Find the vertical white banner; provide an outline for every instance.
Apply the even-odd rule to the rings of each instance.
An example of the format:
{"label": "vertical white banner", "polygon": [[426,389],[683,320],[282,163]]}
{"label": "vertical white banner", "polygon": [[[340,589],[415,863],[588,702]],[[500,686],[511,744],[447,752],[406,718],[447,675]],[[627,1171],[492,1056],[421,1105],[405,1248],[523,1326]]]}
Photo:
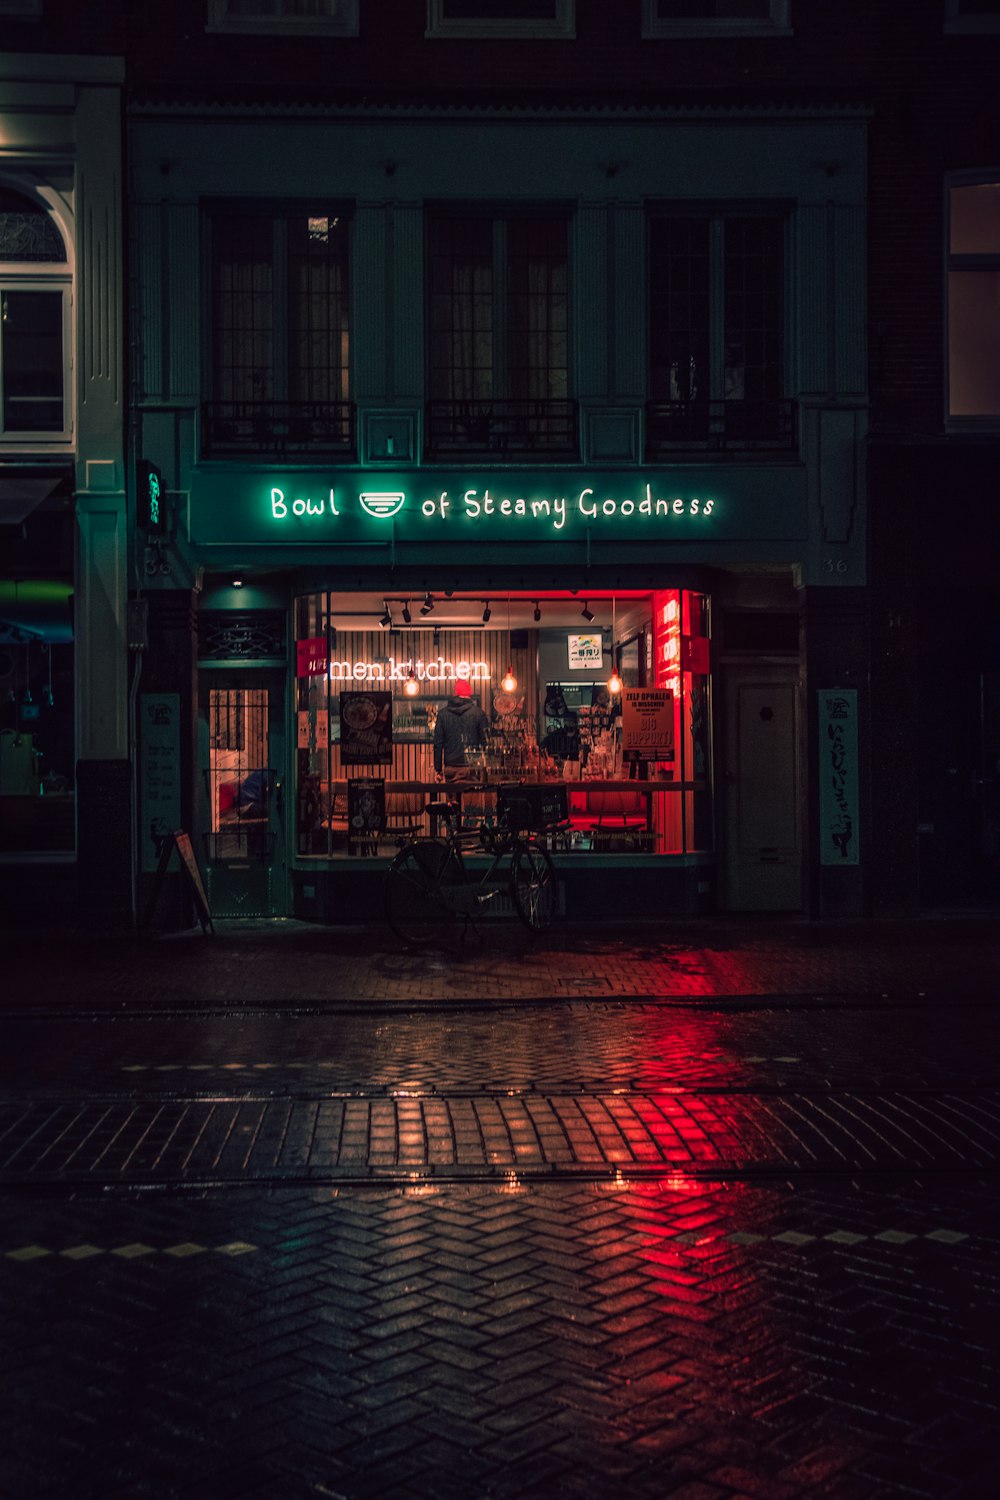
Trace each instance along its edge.
{"label": "vertical white banner", "polygon": [[857,693],[855,689],[819,690],[819,845],[821,866],[859,865],[859,787]]}

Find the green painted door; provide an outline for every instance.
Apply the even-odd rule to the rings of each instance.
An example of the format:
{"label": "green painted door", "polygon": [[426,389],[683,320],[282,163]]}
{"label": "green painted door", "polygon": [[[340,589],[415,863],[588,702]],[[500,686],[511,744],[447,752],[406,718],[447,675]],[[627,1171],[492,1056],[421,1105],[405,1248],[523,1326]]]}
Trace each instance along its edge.
{"label": "green painted door", "polygon": [[202,669],[199,679],[199,708],[200,822],[208,899],[214,917],[273,917],[287,915],[288,888],[285,826],[287,753],[285,740],[284,675],[281,671]]}

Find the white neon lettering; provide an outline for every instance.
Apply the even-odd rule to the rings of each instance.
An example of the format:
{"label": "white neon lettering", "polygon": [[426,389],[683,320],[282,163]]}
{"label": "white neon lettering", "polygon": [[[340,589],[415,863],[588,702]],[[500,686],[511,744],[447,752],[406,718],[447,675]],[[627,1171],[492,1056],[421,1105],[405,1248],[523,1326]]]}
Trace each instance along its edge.
{"label": "white neon lettering", "polygon": [[429,499],[423,501],[421,506],[422,514],[426,517],[432,517],[435,513],[437,503],[433,500]]}
{"label": "white neon lettering", "polygon": [[690,506],[690,513],[696,516],[699,512],[700,501],[697,497],[693,497]]}
{"label": "white neon lettering", "polygon": [[715,502],[712,498],[705,503],[703,514],[707,516],[711,514],[714,508]]}
{"label": "white neon lettering", "polygon": [[562,498],[556,498],[553,502],[554,509],[559,518],[554,524],[554,529],[559,530],[565,526],[566,520],[566,500],[563,496]]}
{"label": "white neon lettering", "polygon": [[684,502],[678,498],[673,501],[672,509],[675,514],[682,514],[684,510]]}
{"label": "white neon lettering", "polygon": [[438,662],[429,662],[426,665],[424,676],[431,681],[439,681]]}
{"label": "white neon lettering", "polygon": [[477,492],[474,490],[468,490],[463,497],[466,508],[466,513],[476,519],[480,513],[480,504],[476,496]]}
{"label": "white neon lettering", "polygon": [[272,488],[271,493],[271,505],[273,518],[278,519],[282,519],[286,517],[288,513],[288,508],[282,491],[278,488]]}
{"label": "white neon lettering", "polygon": [[615,500],[611,499],[606,499],[602,505],[602,510],[605,515],[611,515],[615,514],[617,507]]}
{"label": "white neon lettering", "polygon": [[367,680],[369,673],[369,669],[367,665],[363,663],[355,663],[353,669],[353,676],[354,680],[360,681]]}
{"label": "white neon lettering", "polygon": [[657,515],[663,514],[665,515],[669,514],[669,502],[659,498],[655,501],[655,511]]}
{"label": "white neon lettering", "polygon": [[594,518],[597,514],[597,508],[596,504],[589,507],[585,504],[585,498],[593,495],[593,489],[587,488],[581,492],[578,502],[578,508],[583,515]]}
{"label": "white neon lettering", "polygon": [[622,501],[620,509],[623,516],[633,514],[635,509],[635,502],[630,499],[626,499]]}

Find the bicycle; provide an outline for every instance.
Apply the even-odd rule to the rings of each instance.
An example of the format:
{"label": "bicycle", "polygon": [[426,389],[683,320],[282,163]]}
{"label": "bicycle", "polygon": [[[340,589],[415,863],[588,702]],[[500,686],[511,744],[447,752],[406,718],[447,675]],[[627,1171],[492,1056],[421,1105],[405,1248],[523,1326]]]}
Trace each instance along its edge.
{"label": "bicycle", "polygon": [[[444,822],[447,830],[443,837],[417,834],[408,837],[385,874],[384,909],[390,929],[405,945],[426,946],[440,939],[444,931],[460,920],[464,921],[463,938],[476,917],[507,888],[517,917],[533,932],[546,931],[553,921],[556,905],[556,878],[551,856],[530,827],[531,803],[514,798],[498,806],[496,821],[487,815],[475,828],[465,829],[458,826],[460,803],[448,800],[428,802],[425,810],[433,818]],[[475,851],[492,856],[489,865],[478,878],[471,878],[464,855]]]}

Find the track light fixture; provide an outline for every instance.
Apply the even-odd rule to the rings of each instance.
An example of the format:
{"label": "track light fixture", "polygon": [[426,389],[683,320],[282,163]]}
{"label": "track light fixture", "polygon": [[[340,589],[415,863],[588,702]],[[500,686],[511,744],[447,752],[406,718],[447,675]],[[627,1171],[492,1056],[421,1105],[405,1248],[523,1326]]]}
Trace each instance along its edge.
{"label": "track light fixture", "polygon": [[380,618],[379,623],[382,628],[387,628],[391,627],[393,623],[388,601],[384,601],[384,612]]}
{"label": "track light fixture", "polygon": [[410,607],[410,601],[408,600],[403,604],[402,613],[402,618],[405,624],[411,624],[412,618]]}
{"label": "track light fixture", "polygon": [[434,608],[434,600],[431,593],[427,591],[420,609],[421,615],[425,616],[432,612]]}
{"label": "track light fixture", "polygon": [[589,623],[593,622],[595,615],[589,608],[589,602],[585,602],[584,606],[581,612],[581,617]]}
{"label": "track light fixture", "polygon": [[534,620],[537,624],[541,619],[540,601],[535,601],[535,605],[533,615]]}
{"label": "track light fixture", "polygon": [[486,600],[482,616],[482,621],[485,625],[490,621],[491,615],[489,600]]}

